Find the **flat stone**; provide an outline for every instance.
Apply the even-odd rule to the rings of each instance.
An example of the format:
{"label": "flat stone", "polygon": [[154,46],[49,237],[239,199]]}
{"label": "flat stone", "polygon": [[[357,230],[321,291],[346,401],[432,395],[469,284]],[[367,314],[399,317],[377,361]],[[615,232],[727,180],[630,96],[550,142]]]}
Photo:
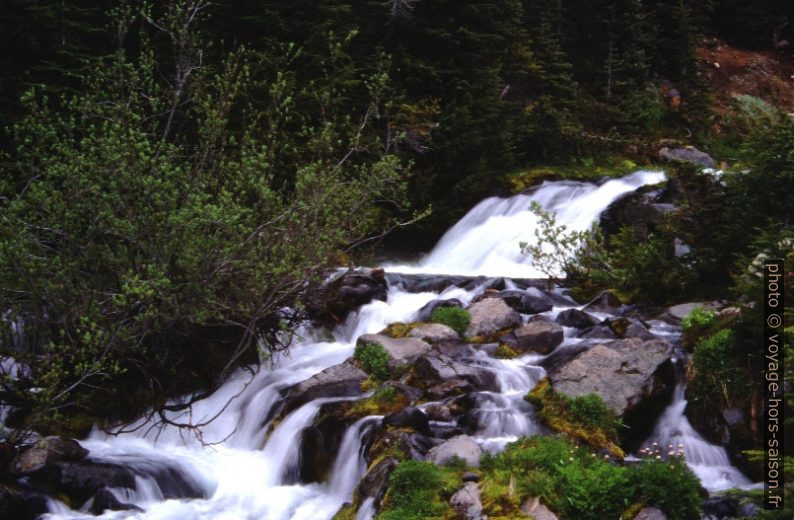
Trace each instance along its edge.
{"label": "flat stone", "polygon": [[563,329],[559,324],[547,321],[539,320],[534,320],[520,327],[513,332],[516,339],[516,343],[515,347],[522,352],[534,352],[545,355],[550,353],[563,341],[564,337]]}
{"label": "flat stone", "polygon": [[433,348],[430,344],[422,340],[415,337],[399,338],[392,338],[386,335],[380,334],[367,334],[359,337],[358,343],[376,343],[380,345],[385,349],[392,361],[391,366],[409,364],[419,357],[429,352]]}
{"label": "flat stone", "polygon": [[429,323],[416,326],[410,331],[409,336],[415,338],[431,343],[437,343],[447,341],[455,341],[459,339],[458,333],[454,330],[446,325],[434,323]]}
{"label": "flat stone", "polygon": [[294,386],[287,398],[286,410],[290,411],[314,399],[326,397],[350,397],[362,394],[361,383],[369,376],[363,371],[347,361],[330,367]]}

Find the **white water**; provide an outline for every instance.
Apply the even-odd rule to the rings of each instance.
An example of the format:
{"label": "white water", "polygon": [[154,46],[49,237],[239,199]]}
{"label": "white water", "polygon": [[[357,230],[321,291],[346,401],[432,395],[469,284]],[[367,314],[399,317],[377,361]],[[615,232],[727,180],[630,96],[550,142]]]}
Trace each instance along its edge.
{"label": "white water", "polygon": [[429,255],[415,265],[387,265],[386,269],[393,272],[494,276],[516,278],[542,278],[547,276],[531,266],[531,259],[522,253],[519,244],[523,241],[534,242],[538,218],[530,209],[531,202],[535,201],[545,210],[556,214],[558,224],[565,225],[570,230],[584,231],[590,228],[602,211],[620,196],[633,191],[642,186],[661,182],[666,179],[664,172],[639,171],[626,177],[610,180],[600,185],[582,182],[564,181],[546,181],[531,194],[514,196],[506,199],[494,197],[486,199],[477,205],[445,234]]}
{"label": "white water", "polygon": [[682,448],[684,452],[687,465],[700,480],[703,487],[712,492],[720,491],[732,488],[745,488],[752,485],[751,481],[736,468],[731,465],[728,455],[724,447],[711,444],[704,439],[692,427],[684,413],[687,404],[683,385],[679,384],[675,389],[672,403],[659,418],[652,434],[650,440],[657,443],[663,454],[667,454],[669,450],[677,452]]}
{"label": "white water", "polygon": [[[376,301],[362,307],[333,332],[333,340],[321,340],[321,331],[303,330],[303,339],[286,355],[278,355],[271,366],[239,371],[211,396],[194,404],[189,411],[167,413],[169,421],[204,425],[192,431],[171,426],[153,427],[146,417],[116,437],[96,431],[83,443],[95,459],[122,463],[133,468],[147,465],[175,468],[203,493],[204,499],[166,499],[155,479],[139,478],[135,490],[111,489],[119,500],[139,506],[144,512],[106,512],[101,518],[172,519],[198,520],[213,519],[329,520],[351,496],[365,469],[361,439],[380,418],[370,417],[359,420],[345,432],[328,482],[317,484],[294,484],[301,432],[317,415],[321,405],[334,399],[312,401],[293,411],[277,425],[268,424],[271,409],[278,403],[284,390],[349,357],[360,334],[377,332],[395,321],[412,321],[421,307],[433,299],[457,298],[468,304],[484,287],[468,291],[454,287],[444,291],[411,294],[391,287],[386,302]],[[599,186],[570,182],[545,183],[531,195],[520,195],[507,199],[488,199],[475,208],[448,232],[429,256],[416,266],[390,266],[393,271],[500,276],[528,278],[538,276],[519,251],[519,241],[532,239],[535,217],[529,210],[529,202],[536,199],[545,209],[557,212],[559,222],[573,229],[587,229],[614,199],[643,185],[664,180],[662,172],[638,172],[623,179],[611,180]],[[531,355],[512,360],[496,360],[481,352],[471,363],[487,367],[496,374],[500,391],[480,393],[477,407],[470,412],[476,425],[473,435],[487,450],[496,450],[523,435],[542,433],[523,397],[544,374],[536,364],[541,357]],[[51,520],[85,518],[84,514],[70,510],[55,500],[50,505]],[[372,500],[364,501],[355,519],[369,520],[376,511]],[[557,307],[548,313],[551,317],[563,308]],[[711,458],[703,466],[711,467]]]}

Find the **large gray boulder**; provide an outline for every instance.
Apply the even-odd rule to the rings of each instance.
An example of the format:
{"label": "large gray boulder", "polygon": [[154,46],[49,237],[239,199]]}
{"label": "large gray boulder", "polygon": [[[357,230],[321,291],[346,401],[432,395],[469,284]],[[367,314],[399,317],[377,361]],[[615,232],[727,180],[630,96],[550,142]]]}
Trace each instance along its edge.
{"label": "large gray boulder", "polygon": [[484,520],[488,518],[482,515],[483,508],[480,497],[480,490],[477,482],[466,482],[450,499],[450,504],[454,510],[458,512],[461,516],[467,520]]}
{"label": "large gray boulder", "polygon": [[471,305],[468,309],[471,317],[469,325],[465,333],[465,337],[485,337],[490,336],[499,331],[517,326],[522,322],[520,314],[508,306],[502,299],[496,298],[486,298]]}
{"label": "large gray boulder", "polygon": [[428,454],[428,459],[436,465],[442,465],[447,464],[453,461],[457,458],[463,460],[468,467],[479,467],[480,463],[480,459],[483,453],[482,448],[470,437],[466,435],[458,435],[431,449]]}
{"label": "large gray boulder", "polygon": [[358,340],[358,344],[367,343],[375,343],[381,345],[386,351],[390,358],[389,367],[393,368],[411,363],[419,357],[429,352],[433,348],[430,344],[423,340],[415,337],[399,338],[395,338],[382,334],[367,334],[361,336]]}
{"label": "large gray boulder", "polygon": [[554,390],[572,396],[580,396],[592,393],[598,394],[617,416],[653,421],[647,416],[659,412],[669,400],[675,383],[674,371],[672,366],[673,346],[664,340],[658,339],[648,341],[632,338],[597,345],[582,353],[564,365],[555,368],[549,375]]}
{"label": "large gray boulder", "polygon": [[564,337],[563,329],[559,324],[543,320],[533,320],[513,331],[516,340],[515,344],[515,348],[523,353],[530,352],[534,352],[545,355],[550,353],[563,341]]}
{"label": "large gray boulder", "polygon": [[285,407],[288,412],[314,399],[326,397],[343,397],[362,395],[361,384],[368,376],[365,372],[347,361],[330,367],[294,386],[288,395]]}
{"label": "large gray boulder", "polygon": [[88,455],[89,451],[81,446],[78,442],[71,438],[58,436],[52,436],[41,439],[21,453],[14,462],[14,472],[18,475],[23,476],[30,475],[39,471],[49,464],[59,461],[78,461],[83,459]]}
{"label": "large gray boulder", "polygon": [[716,168],[716,163],[710,155],[691,146],[685,146],[683,147],[664,147],[660,149],[658,154],[660,158],[668,162],[683,163],[689,163],[706,168]]}
{"label": "large gray boulder", "polygon": [[417,380],[427,389],[426,394],[433,399],[437,399],[474,390],[488,390],[493,391],[498,390],[498,384],[495,374],[491,371],[480,367],[474,366],[442,354],[419,357],[413,366]]}

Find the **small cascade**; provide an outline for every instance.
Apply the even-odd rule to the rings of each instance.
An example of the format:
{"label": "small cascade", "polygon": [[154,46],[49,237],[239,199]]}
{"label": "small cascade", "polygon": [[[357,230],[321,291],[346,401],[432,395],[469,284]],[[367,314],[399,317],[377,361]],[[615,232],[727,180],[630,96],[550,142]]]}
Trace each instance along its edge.
{"label": "small cascade", "polygon": [[625,177],[609,180],[599,185],[583,182],[563,181],[545,182],[528,194],[521,194],[506,199],[494,197],[482,201],[448,231],[430,253],[416,265],[387,265],[386,269],[393,272],[503,277],[512,278],[545,278],[545,274],[532,267],[530,258],[522,254],[519,245],[522,241],[534,242],[538,219],[530,209],[531,203],[536,202],[545,210],[556,214],[558,224],[566,225],[568,229],[581,231],[589,229],[604,209],[621,196],[645,185],[659,183],[666,179],[664,172],[640,171]]}
{"label": "small cascade", "polygon": [[746,488],[752,485],[751,481],[732,465],[724,447],[712,444],[703,439],[691,425],[684,412],[687,404],[684,387],[682,383],[676,386],[672,402],[659,418],[648,443],[656,443],[664,453],[669,449],[676,452],[683,448],[686,463],[700,480],[704,488],[712,492],[733,488]]}

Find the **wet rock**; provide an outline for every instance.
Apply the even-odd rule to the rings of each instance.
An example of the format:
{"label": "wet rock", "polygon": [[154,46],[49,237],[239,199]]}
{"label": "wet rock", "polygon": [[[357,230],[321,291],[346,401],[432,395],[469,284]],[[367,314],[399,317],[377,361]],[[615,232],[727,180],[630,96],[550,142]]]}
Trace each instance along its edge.
{"label": "wet rock", "polygon": [[641,510],[634,518],[634,520],[667,520],[667,515],[661,510],[657,508],[653,507],[646,507]]}
{"label": "wet rock", "polygon": [[[631,338],[638,338],[646,341],[651,340],[656,338],[639,319],[629,318],[619,317],[621,318],[609,318],[605,320],[600,324],[601,328],[596,328],[582,335],[581,337],[592,338],[609,338],[609,337],[622,339]],[[605,333],[603,327],[607,328],[613,333],[611,336]],[[601,336],[597,334],[606,334]]]}
{"label": "wet rock", "polygon": [[428,436],[432,435],[429,425],[429,420],[427,415],[421,410],[415,407],[409,406],[397,412],[385,416],[383,420],[383,424],[388,426],[403,427],[409,427],[422,434]]}
{"label": "wet rock", "polygon": [[314,399],[325,397],[335,397],[354,396],[362,394],[360,384],[368,377],[365,372],[348,362],[344,362],[330,367],[294,386],[288,395],[284,412],[288,412]]}
{"label": "wet rock", "polygon": [[376,510],[379,505],[387,489],[389,476],[399,463],[397,459],[393,457],[385,457],[369,470],[361,480],[357,488],[360,498],[363,500],[370,497],[374,499]]}
{"label": "wet rock", "polygon": [[563,326],[576,328],[579,329],[583,329],[591,327],[598,324],[598,320],[587,313],[576,309],[568,309],[559,313],[555,320],[555,322]]}
{"label": "wet rock", "polygon": [[452,307],[463,307],[463,303],[457,299],[447,299],[445,300],[434,300],[428,303],[421,308],[418,313],[418,321],[423,322],[427,322],[429,321],[433,311],[437,308]]}
{"label": "wet rock", "polygon": [[47,465],[43,472],[37,476],[56,489],[79,502],[84,502],[104,487],[123,488],[135,489],[135,473],[129,468],[116,464],[87,460],[74,462],[60,461]]}
{"label": "wet rock", "polygon": [[479,474],[472,472],[466,471],[462,476],[462,482],[478,482],[481,480],[481,476]]}
{"label": "wet rock", "polygon": [[495,297],[501,299],[510,307],[516,311],[523,314],[536,314],[545,312],[551,310],[553,306],[553,301],[544,293],[535,287],[530,287],[524,291],[514,290],[509,290],[498,292]]}
{"label": "wet rock", "polygon": [[528,497],[519,509],[534,520],[557,520],[557,516],[544,505],[540,502],[539,498],[533,497]]}
{"label": "wet rock", "polygon": [[606,236],[617,234],[621,229],[626,227],[631,228],[638,239],[644,239],[657,230],[659,226],[663,224],[667,216],[677,208],[673,204],[661,202],[663,190],[649,190],[646,188],[641,188],[633,192],[625,195],[612,202],[602,214],[600,220],[600,226]]}
{"label": "wet rock", "polygon": [[618,314],[622,305],[622,303],[618,297],[611,291],[603,291],[585,306],[582,310],[586,312],[593,312],[611,314]]}
{"label": "wet rock", "polygon": [[720,520],[734,518],[738,518],[741,512],[741,508],[738,500],[731,497],[717,496],[706,499],[702,503],[702,511],[705,519],[709,519]]}
{"label": "wet rock", "polygon": [[390,368],[393,368],[411,363],[420,356],[429,352],[433,348],[430,344],[420,339],[414,337],[406,338],[392,338],[388,336],[380,334],[364,334],[358,340],[358,344],[367,343],[376,343],[382,346],[386,351],[391,359],[389,363]]}
{"label": "wet rock", "polygon": [[517,326],[522,322],[520,315],[514,310],[509,307],[503,300],[496,298],[487,298],[483,300],[473,304],[468,309],[471,316],[470,324],[465,332],[465,337],[487,337],[492,335],[499,331]]}
{"label": "wet rock", "polygon": [[418,359],[414,365],[417,383],[423,384],[429,391],[431,387],[439,387],[443,385],[447,388],[466,388],[480,390],[496,390],[498,385],[495,374],[487,369],[470,365],[444,355],[425,356]]}
{"label": "wet rock", "polygon": [[466,482],[463,487],[458,490],[450,499],[450,504],[454,510],[458,512],[462,517],[468,520],[483,520],[482,510],[483,508],[481,503],[479,485],[475,482]]}
{"label": "wet rock", "polygon": [[409,336],[415,338],[431,343],[436,343],[450,341],[455,341],[459,340],[459,336],[457,332],[451,328],[442,324],[430,323],[416,326],[410,331]]}
{"label": "wet rock", "polygon": [[100,515],[105,511],[109,510],[114,511],[133,511],[142,512],[144,510],[135,505],[121,502],[113,493],[106,488],[102,488],[95,494],[90,503],[89,510],[93,515]]}
{"label": "wet rock", "polygon": [[582,353],[566,364],[553,370],[549,374],[553,389],[571,396],[580,396],[592,393],[598,394],[617,416],[622,417],[631,430],[628,434],[634,439],[649,431],[658,415],[670,401],[675,383],[675,372],[671,359],[675,350],[670,343],[660,339],[647,341],[631,338],[598,345]]}
{"label": "wet rock", "polygon": [[464,435],[460,435],[450,439],[443,443],[431,449],[428,455],[429,460],[437,465],[444,465],[453,461],[457,458],[463,460],[468,467],[479,467],[481,457],[483,452],[479,445],[471,437]]}
{"label": "wet rock", "polygon": [[364,270],[349,271],[339,275],[331,280],[322,287],[313,301],[309,303],[309,312],[315,319],[329,324],[342,322],[350,312],[376,299],[386,301],[388,288],[383,269]]}
{"label": "wet rock", "polygon": [[428,387],[424,394],[431,400],[439,400],[456,395],[464,394],[473,391],[474,388],[470,382],[464,379],[454,378],[447,381]]}
{"label": "wet rock", "polygon": [[534,352],[545,355],[554,350],[564,339],[563,329],[559,324],[543,320],[533,320],[516,329],[513,333],[516,340],[515,344],[515,348],[523,353],[530,352]]}
{"label": "wet rock", "polygon": [[690,163],[705,168],[716,168],[716,163],[710,155],[691,146],[685,146],[683,147],[675,147],[671,148],[665,147],[659,150],[658,154],[661,159],[668,162],[681,163]]}
{"label": "wet rock", "polygon": [[47,503],[47,497],[42,493],[13,488],[4,485],[0,485],[0,518],[18,520],[36,520],[49,511]]}
{"label": "wet rock", "polygon": [[88,455],[89,451],[81,446],[78,442],[68,437],[51,436],[40,440],[20,454],[14,463],[14,470],[17,475],[23,476],[32,474],[43,469],[46,465],[59,461],[73,461],[82,460]]}
{"label": "wet rock", "polygon": [[612,329],[608,325],[600,324],[586,329],[579,333],[577,337],[585,339],[618,339],[618,337]]}

